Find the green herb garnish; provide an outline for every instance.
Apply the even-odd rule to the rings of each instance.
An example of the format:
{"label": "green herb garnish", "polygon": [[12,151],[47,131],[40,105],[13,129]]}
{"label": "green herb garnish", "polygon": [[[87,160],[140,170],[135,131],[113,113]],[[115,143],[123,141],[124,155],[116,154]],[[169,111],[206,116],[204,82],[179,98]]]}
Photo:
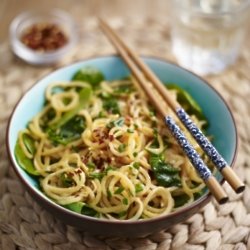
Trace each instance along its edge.
{"label": "green herb garnish", "polygon": [[121,194],[124,190],[125,189],[121,186],[122,187],[118,187],[115,191],[114,193],[117,194]]}
{"label": "green herb garnish", "polygon": [[135,189],[136,193],[138,193],[142,191],[143,189],[143,188],[142,184],[139,183],[135,185]]}
{"label": "green herb garnish", "polygon": [[134,162],[132,166],[137,169],[139,169],[140,165],[140,163],[138,162]]}
{"label": "green herb garnish", "polygon": [[176,208],[182,206],[187,203],[190,198],[187,194],[183,194],[179,195],[173,196],[175,205],[173,206]]}
{"label": "green herb garnish", "polygon": [[126,148],[126,144],[120,144],[118,148],[118,150],[120,153],[124,152]]}
{"label": "green herb garnish", "polygon": [[104,76],[102,72],[97,69],[93,67],[88,66],[88,67],[83,68],[76,72],[72,79],[73,80],[77,81],[81,81],[89,83],[94,87],[98,87],[101,81],[102,82],[104,80]]}
{"label": "green herb garnish", "polygon": [[151,154],[150,157],[149,161],[155,177],[157,182],[160,186],[168,187],[172,186],[176,186],[180,187],[181,185],[181,180],[179,174],[179,169],[175,168],[171,165],[170,164],[165,162],[163,156],[161,155]]}
{"label": "green herb garnish", "polygon": [[127,198],[123,198],[122,202],[123,202],[124,205],[128,205],[128,199]]}

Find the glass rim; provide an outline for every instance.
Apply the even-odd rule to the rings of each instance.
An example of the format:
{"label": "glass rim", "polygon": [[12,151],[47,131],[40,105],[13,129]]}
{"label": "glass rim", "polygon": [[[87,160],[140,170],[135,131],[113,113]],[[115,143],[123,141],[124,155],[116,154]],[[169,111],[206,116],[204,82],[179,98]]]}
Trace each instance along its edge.
{"label": "glass rim", "polygon": [[239,5],[238,7],[234,8],[231,10],[225,10],[213,12],[205,12],[205,11],[192,8],[193,7],[189,8],[190,7],[186,6],[180,2],[179,6],[177,5],[177,1],[175,0],[171,0],[171,4],[179,9],[185,10],[189,10],[190,12],[190,14],[195,15],[204,16],[210,18],[219,18],[228,15],[235,15],[242,12],[247,12],[250,7],[250,0],[247,0],[240,4]]}

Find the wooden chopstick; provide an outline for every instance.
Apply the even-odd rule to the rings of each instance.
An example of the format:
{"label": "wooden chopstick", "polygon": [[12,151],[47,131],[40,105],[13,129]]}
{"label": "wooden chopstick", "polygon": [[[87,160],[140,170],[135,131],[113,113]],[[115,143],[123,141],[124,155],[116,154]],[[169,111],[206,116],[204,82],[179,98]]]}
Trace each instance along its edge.
{"label": "wooden chopstick", "polygon": [[106,22],[100,19],[100,23],[105,30],[111,34],[117,40],[120,45],[126,52],[134,61],[138,66],[147,78],[154,86],[159,92],[163,98],[177,115],[184,125],[189,131],[204,151],[210,158],[214,164],[234,190],[238,193],[242,192],[245,188],[244,184],[235,173],[233,170],[207,138],[206,138],[202,132],[192,121],[188,115],[178,102],[174,100],[167,90],[157,77],[145,63],[124,43],[121,39],[111,28]]}
{"label": "wooden chopstick", "polygon": [[[148,83],[145,78],[145,76],[153,83],[152,79],[149,78],[149,74],[144,72],[145,68],[145,65],[139,70],[132,59],[131,56],[133,53],[133,59],[136,58],[136,62],[141,60],[129,49],[129,53],[127,47],[118,36],[107,24],[107,23],[100,19],[100,26],[103,31],[107,36],[123,59],[142,88],[146,93],[151,102],[154,104],[158,111],[165,119],[166,124],[170,131],[184,151],[207,186],[218,202],[221,204],[225,203],[228,199],[227,195],[209,169],[202,160],[198,154],[192,146],[188,141],[185,136],[175,122],[166,112],[164,107],[161,103],[156,96],[152,87],[150,88]],[[169,97],[171,104],[172,109],[175,105],[180,109],[180,105]],[[140,65],[144,65],[141,61]],[[144,70],[141,69],[144,68]]]}
{"label": "wooden chopstick", "polygon": [[102,27],[106,29],[106,31],[113,35],[120,45],[126,52],[135,62],[144,74],[159,92],[163,98],[177,115],[184,125],[189,131],[204,151],[210,158],[214,164],[223,176],[235,191],[236,193],[240,193],[244,191],[245,187],[244,183],[242,182],[229,165],[223,158],[216,149],[211,143],[204,135],[200,129],[193,123],[189,116],[176,100],[173,99],[167,90],[157,77],[145,63],[137,56],[135,52],[132,51],[108,25],[104,21],[100,19],[100,23]]}
{"label": "wooden chopstick", "polygon": [[176,100],[173,99],[167,90],[157,77],[145,63],[124,43],[121,39],[111,28],[106,22],[100,19],[101,26],[106,32],[114,37],[113,44],[116,40],[119,45],[130,57],[137,65],[143,73],[159,92],[163,98],[177,115],[184,125],[189,131],[204,151],[210,158],[214,164],[234,190],[238,193],[242,192],[245,188],[244,184],[235,173],[229,165],[223,158],[216,149],[211,143],[204,135],[200,129],[195,125],[185,111]]}

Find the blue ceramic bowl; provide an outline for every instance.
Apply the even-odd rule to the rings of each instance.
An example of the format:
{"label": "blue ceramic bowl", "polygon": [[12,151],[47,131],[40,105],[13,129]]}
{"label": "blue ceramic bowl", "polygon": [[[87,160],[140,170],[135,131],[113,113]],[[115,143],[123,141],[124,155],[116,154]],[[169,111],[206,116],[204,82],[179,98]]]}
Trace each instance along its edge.
{"label": "blue ceramic bowl", "polygon": [[[44,95],[45,89],[50,82],[61,80],[70,80],[75,72],[85,66],[92,66],[96,67],[102,71],[108,80],[119,79],[130,74],[128,69],[121,59],[116,56],[107,56],[81,61],[55,71],[37,82],[21,99],[15,108],[9,122],[7,134],[7,148],[15,171],[31,195],[45,208],[66,223],[82,229],[90,233],[103,235],[132,237],[143,236],[168,228],[177,223],[182,222],[195,213],[209,201],[211,197],[209,193],[205,192],[203,196],[191,204],[176,211],[166,216],[133,222],[115,221],[109,221],[101,219],[89,217],[70,211],[56,204],[45,196],[37,187],[37,182],[19,167],[14,156],[14,149],[17,139],[18,131],[24,129],[29,121],[42,109],[44,102]],[[219,93],[206,82],[202,79],[188,71],[178,66],[160,59],[144,57],[144,60],[163,82],[168,82],[175,83],[190,93],[190,94],[198,103],[201,107],[210,124],[208,133],[214,136],[213,144],[231,166],[236,158],[237,144],[237,133],[235,123],[231,111]],[[217,179],[222,182],[222,177],[218,174]]]}

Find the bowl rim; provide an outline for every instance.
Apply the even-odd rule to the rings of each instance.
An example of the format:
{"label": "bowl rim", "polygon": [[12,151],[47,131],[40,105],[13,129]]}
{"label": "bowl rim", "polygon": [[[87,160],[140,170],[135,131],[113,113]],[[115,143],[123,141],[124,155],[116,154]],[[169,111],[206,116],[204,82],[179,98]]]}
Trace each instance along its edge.
{"label": "bowl rim", "polygon": [[[7,135],[5,139],[8,157],[9,157],[12,167],[19,178],[29,192],[33,196],[43,200],[49,206],[62,211],[60,212],[73,216],[90,221],[95,222],[113,225],[125,225],[150,224],[159,221],[172,218],[180,215],[189,211],[202,204],[207,204],[211,199],[213,195],[209,192],[202,196],[190,204],[177,209],[166,215],[162,215],[152,218],[145,219],[134,221],[111,220],[92,217],[77,213],[61,206],[48,198],[41,196],[38,191],[35,191],[36,188],[31,186],[17,169],[20,166],[16,166],[15,162],[14,162],[10,147],[10,125],[16,110],[22,100],[26,95],[29,92],[41,81],[45,78],[54,73],[61,70],[78,64],[84,62],[95,59],[116,58],[122,59],[119,55],[115,54],[107,54],[105,55],[91,56],[83,59],[75,61],[57,69],[52,71],[35,81],[33,85],[27,89],[23,95],[19,99],[15,105],[9,118],[6,131]],[[235,132],[235,148],[230,166],[234,169],[234,167],[238,152],[238,131],[236,122],[231,109],[228,104],[224,98],[208,81],[204,79],[200,76],[189,70],[184,68],[173,62],[167,60],[159,56],[141,55],[141,58],[146,59],[151,59],[166,63],[185,71],[190,74],[202,81],[206,85],[214,91],[225,105],[232,119],[233,125]],[[221,186],[225,181],[222,175],[222,179],[220,182]]]}

